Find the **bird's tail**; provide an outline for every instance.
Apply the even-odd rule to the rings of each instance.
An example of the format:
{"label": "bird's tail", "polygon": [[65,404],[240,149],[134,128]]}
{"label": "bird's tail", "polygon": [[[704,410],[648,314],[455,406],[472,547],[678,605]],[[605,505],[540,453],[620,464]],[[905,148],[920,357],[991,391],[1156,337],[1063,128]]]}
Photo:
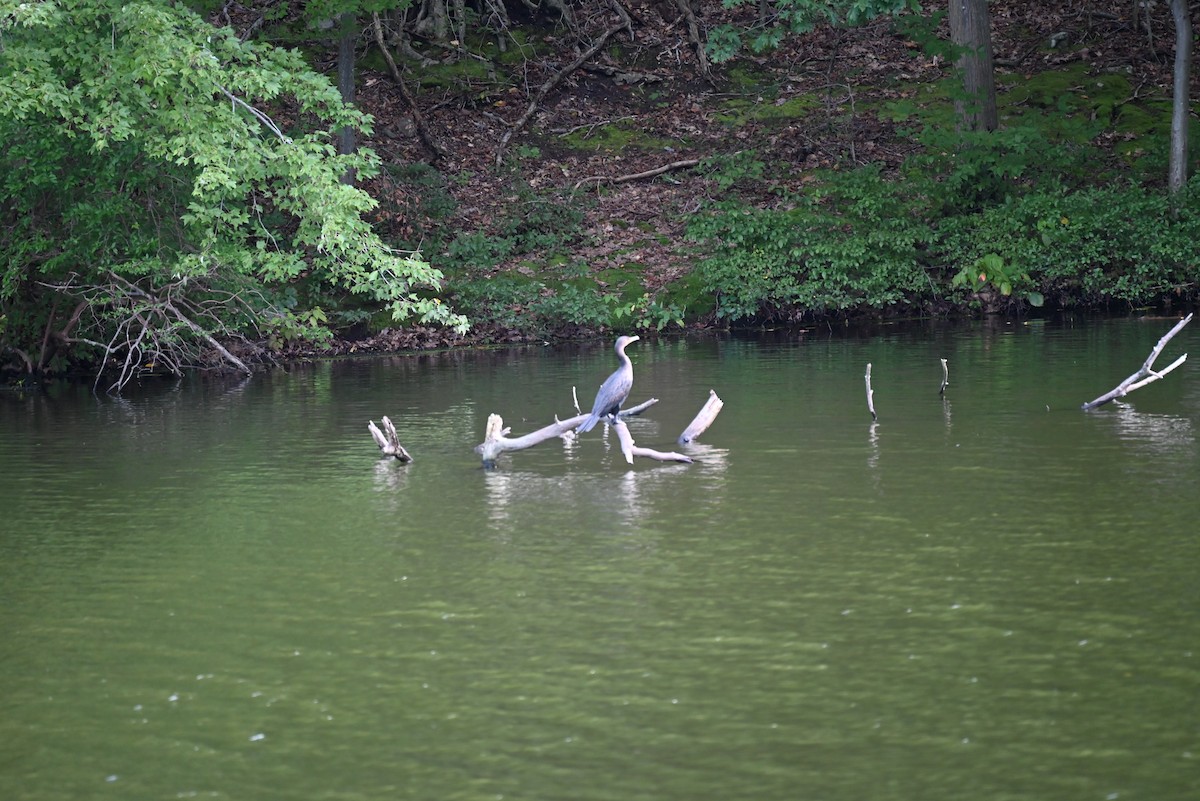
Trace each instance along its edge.
{"label": "bird's tail", "polygon": [[576,432],[579,433],[585,433],[591,430],[599,420],[599,416],[595,414],[591,414],[586,420],[577,427]]}

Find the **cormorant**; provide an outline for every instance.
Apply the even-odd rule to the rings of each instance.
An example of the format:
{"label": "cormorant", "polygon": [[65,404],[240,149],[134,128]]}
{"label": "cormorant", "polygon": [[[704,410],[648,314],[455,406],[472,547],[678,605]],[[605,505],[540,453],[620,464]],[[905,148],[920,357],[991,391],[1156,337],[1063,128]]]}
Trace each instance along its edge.
{"label": "cormorant", "polygon": [[614,419],[631,391],[633,380],[633,367],[630,359],[625,352],[626,346],[639,340],[640,336],[620,336],[615,342],[615,351],[621,362],[619,368],[606,379],[598,390],[590,416],[576,429],[580,433],[590,431],[603,416],[610,416]]}

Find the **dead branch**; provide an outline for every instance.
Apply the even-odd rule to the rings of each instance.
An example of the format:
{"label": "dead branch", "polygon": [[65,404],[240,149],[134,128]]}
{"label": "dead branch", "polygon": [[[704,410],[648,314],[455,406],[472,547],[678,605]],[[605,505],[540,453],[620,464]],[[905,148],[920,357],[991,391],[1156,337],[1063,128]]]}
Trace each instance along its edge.
{"label": "dead branch", "polygon": [[[49,288],[82,299],[60,335],[68,342],[85,342],[99,348],[102,356],[96,377],[97,386],[110,362],[118,369],[117,378],[106,391],[118,392],[136,375],[146,370],[165,369],[175,375],[182,375],[184,366],[195,366],[204,362],[204,351],[200,343],[217,353],[225,363],[248,375],[253,371],[196,321],[205,320],[224,334],[233,335],[222,318],[233,307],[240,307],[249,319],[253,317],[253,309],[236,292],[216,292],[203,286],[195,277],[184,276],[151,290],[110,271],[106,275],[108,283],[85,285],[73,283],[79,276],[72,276],[65,284],[43,284]],[[94,327],[112,327],[107,342],[68,336],[70,329],[78,323],[85,309],[91,312]],[[196,290],[207,296],[198,299],[187,294]]]}
{"label": "dead branch", "polygon": [[619,184],[657,176],[670,171],[698,166],[700,159],[687,159],[674,162],[637,173],[613,177],[601,176],[593,176],[582,179],[574,185],[574,190],[578,190],[585,184],[591,182],[613,184]]}
{"label": "dead branch", "polygon": [[475,452],[481,455],[484,467],[493,467],[496,459],[501,453],[529,448],[554,437],[561,437],[575,428],[589,417],[584,413],[552,424],[525,435],[514,438],[506,437],[510,430],[504,427],[502,418],[498,415],[490,414],[485,430],[485,441],[474,448]]}
{"label": "dead branch", "polygon": [[368,428],[375,442],[385,456],[391,456],[404,463],[409,463],[413,461],[412,457],[400,443],[396,429],[388,417],[384,415],[381,419],[383,431],[378,428],[373,421],[369,421]]}
{"label": "dead branch", "polygon": [[871,380],[872,364],[868,363],[866,367],[865,378],[865,387],[866,391],[867,405],[873,421],[877,421],[877,415],[874,407],[873,398],[874,391],[873,390]]}
{"label": "dead branch", "polygon": [[685,455],[674,452],[664,452],[636,446],[627,426],[619,417],[613,426],[619,440],[622,452],[628,464],[633,464],[634,457],[639,456],[654,459],[658,461],[669,461],[687,463],[693,463],[692,459]]}
{"label": "dead branch", "polygon": [[1090,402],[1082,404],[1081,408],[1086,411],[1094,409],[1111,401],[1120,398],[1141,387],[1160,379],[1184,363],[1188,357],[1185,353],[1164,369],[1157,372],[1153,370],[1154,362],[1169,341],[1192,320],[1193,314],[1189,313],[1159,340],[1141,367],[1112,390]]}
{"label": "dead branch", "polygon": [[390,72],[401,94],[411,113],[416,131],[419,139],[436,160],[445,157],[445,150],[435,139],[429,129],[424,117],[403,78],[386,43],[380,18],[378,12],[372,12],[373,28],[375,41],[387,64]]}
{"label": "dead branch", "polygon": [[940,360],[943,375],[939,391],[939,394],[944,395],[949,382],[948,373],[948,360],[942,357]]}
{"label": "dead branch", "polygon": [[705,52],[705,45],[700,33],[700,28],[691,4],[690,0],[675,0],[675,4],[684,17],[688,32],[688,37],[694,51],[699,72],[703,78],[711,83],[710,67]]}
{"label": "dead branch", "polygon": [[526,110],[502,137],[496,151],[496,166],[501,165],[507,144],[515,134],[522,130],[539,107],[542,100],[568,76],[603,48],[611,36],[624,29],[624,22],[606,30],[585,50],[573,61],[542,84],[532,98]]}
{"label": "dead branch", "polygon": [[[485,429],[485,441],[474,448],[475,452],[481,455],[485,467],[492,467],[500,453],[526,449],[556,437],[563,438],[575,436],[571,432],[590,416],[585,413],[579,413],[564,420],[560,420],[528,434],[513,438],[509,438],[510,429],[504,427],[502,418],[495,414],[490,415]],[[618,419],[639,415],[658,402],[658,398],[651,398],[635,406],[618,412]]]}
{"label": "dead branch", "polygon": [[723,401],[716,395],[715,390],[711,390],[706,402],[696,416],[681,434],[677,441],[681,444],[685,445],[695,441],[715,420],[723,406]]}

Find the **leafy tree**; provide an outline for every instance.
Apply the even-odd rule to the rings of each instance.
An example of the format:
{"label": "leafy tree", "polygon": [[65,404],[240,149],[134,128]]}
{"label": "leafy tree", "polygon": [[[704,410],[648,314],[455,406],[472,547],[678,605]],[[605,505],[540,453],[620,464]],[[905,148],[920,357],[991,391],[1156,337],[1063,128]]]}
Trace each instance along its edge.
{"label": "leafy tree", "polygon": [[117,388],[147,362],[178,371],[215,349],[232,364],[245,365],[221,340],[270,328],[290,334],[321,332],[325,314],[311,304],[327,292],[349,290],[401,321],[414,320],[465,328],[467,323],[433,296],[442,276],[416,254],[390,252],[362,217],[376,205],[366,193],[339,180],[349,169],[368,177],[378,169],[372,152],[337,155],[333,131],[346,125],[369,130],[370,118],[345,105],[328,81],[308,68],[298,53],[238,39],[228,30],[214,28],[189,10],[162,0],[0,0],[0,173],[0,348],[18,355],[31,373],[65,366],[68,358],[115,360],[121,368]]}

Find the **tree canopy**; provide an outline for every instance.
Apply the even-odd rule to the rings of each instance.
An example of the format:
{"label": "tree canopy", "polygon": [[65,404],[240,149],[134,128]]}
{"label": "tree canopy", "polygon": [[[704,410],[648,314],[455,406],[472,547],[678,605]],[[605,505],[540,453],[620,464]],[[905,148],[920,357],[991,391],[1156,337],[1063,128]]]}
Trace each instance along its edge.
{"label": "tree canopy", "polygon": [[0,0],[0,139],[7,145],[0,157],[0,223],[6,228],[0,248],[0,337],[32,367],[44,367],[62,344],[84,344],[128,365],[149,359],[176,369],[197,354],[196,343],[266,323],[292,335],[320,330],[322,293],[349,290],[396,318],[466,327],[465,319],[446,308],[435,295],[442,276],[417,253],[391,252],[363,218],[375,205],[370,195],[339,180],[349,169],[370,177],[379,163],[371,151],[337,156],[333,132],[345,125],[369,131],[372,119],[345,105],[327,79],[311,70],[298,52],[249,41],[211,25],[184,7],[155,0],[87,0],[27,2]]}

